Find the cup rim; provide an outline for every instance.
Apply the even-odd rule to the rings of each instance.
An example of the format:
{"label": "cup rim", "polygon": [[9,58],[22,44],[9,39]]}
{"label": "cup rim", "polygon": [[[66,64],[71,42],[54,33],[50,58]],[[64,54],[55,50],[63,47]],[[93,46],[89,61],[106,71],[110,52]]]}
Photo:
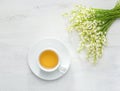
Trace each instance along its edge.
{"label": "cup rim", "polygon": [[[47,49],[43,49],[40,53],[39,51],[39,55],[37,56],[38,58],[37,59],[37,63],[40,69],[46,72],[52,72],[56,70],[60,65],[60,61],[59,56],[57,52],[57,50],[50,48],[45,48]],[[43,67],[39,62],[39,56],[45,51],[47,50],[50,50],[56,53],[58,57],[58,63],[54,68],[48,69]]]}

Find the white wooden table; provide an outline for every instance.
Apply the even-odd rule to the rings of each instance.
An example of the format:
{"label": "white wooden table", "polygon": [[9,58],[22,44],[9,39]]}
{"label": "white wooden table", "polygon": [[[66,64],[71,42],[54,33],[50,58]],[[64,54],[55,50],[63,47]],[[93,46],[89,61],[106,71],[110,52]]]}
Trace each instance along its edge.
{"label": "white wooden table", "polygon": [[98,8],[103,8],[108,9],[112,8],[115,4],[116,0],[77,0],[79,1],[71,0],[0,0],[0,91],[120,91],[120,20],[118,20],[112,25],[108,34],[108,46],[109,47],[105,48],[104,55],[100,62],[95,66],[92,65],[79,56],[76,52],[74,48],[69,48],[71,52],[72,56],[72,62],[71,67],[68,73],[60,79],[53,81],[44,81],[34,76],[30,70],[27,63],[27,56],[29,48],[31,48],[34,44],[38,43],[41,38],[50,38],[48,37],[56,38],[60,39],[69,45],[71,44],[69,38],[68,34],[64,27],[66,27],[64,18],[61,15],[66,11],[72,8],[73,5],[80,3],[84,5],[90,6]]}

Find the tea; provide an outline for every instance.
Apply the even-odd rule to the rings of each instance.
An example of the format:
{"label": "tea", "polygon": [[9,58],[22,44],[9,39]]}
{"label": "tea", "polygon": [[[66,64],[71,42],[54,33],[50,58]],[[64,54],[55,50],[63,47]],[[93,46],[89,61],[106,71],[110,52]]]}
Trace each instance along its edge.
{"label": "tea", "polygon": [[42,65],[44,68],[51,69],[57,66],[58,62],[58,56],[54,51],[50,50],[46,50],[42,52],[39,57],[39,61],[40,65]]}

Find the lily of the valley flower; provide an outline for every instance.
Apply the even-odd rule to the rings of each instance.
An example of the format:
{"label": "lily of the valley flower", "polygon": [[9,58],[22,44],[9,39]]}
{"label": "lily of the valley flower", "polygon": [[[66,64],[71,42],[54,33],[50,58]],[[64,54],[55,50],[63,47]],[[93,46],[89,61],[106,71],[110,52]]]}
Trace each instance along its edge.
{"label": "lily of the valley flower", "polygon": [[77,5],[74,10],[73,9],[70,13],[66,14],[68,15],[68,19],[70,23],[70,25],[68,29],[70,31],[77,31],[79,35],[80,39],[80,44],[79,51],[84,49],[85,50],[87,54],[87,58],[90,59],[92,58],[94,63],[96,63],[96,62],[102,55],[104,46],[107,44],[107,40],[106,36],[108,29],[115,20],[120,17],[120,0],[118,0],[117,4],[116,5],[113,9],[109,10],[100,9],[92,8],[87,8],[81,5]]}

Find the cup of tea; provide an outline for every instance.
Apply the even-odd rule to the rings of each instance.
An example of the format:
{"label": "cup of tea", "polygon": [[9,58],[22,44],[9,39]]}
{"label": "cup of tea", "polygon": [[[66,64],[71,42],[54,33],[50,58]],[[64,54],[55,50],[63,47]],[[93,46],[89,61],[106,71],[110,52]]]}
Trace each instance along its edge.
{"label": "cup of tea", "polygon": [[63,73],[67,70],[62,66],[61,67],[61,62],[59,56],[59,55],[56,50],[50,49],[46,49],[44,50],[39,54],[37,62],[39,67],[40,67],[40,69],[46,72],[52,72],[56,70],[56,69],[60,69],[58,70]]}

